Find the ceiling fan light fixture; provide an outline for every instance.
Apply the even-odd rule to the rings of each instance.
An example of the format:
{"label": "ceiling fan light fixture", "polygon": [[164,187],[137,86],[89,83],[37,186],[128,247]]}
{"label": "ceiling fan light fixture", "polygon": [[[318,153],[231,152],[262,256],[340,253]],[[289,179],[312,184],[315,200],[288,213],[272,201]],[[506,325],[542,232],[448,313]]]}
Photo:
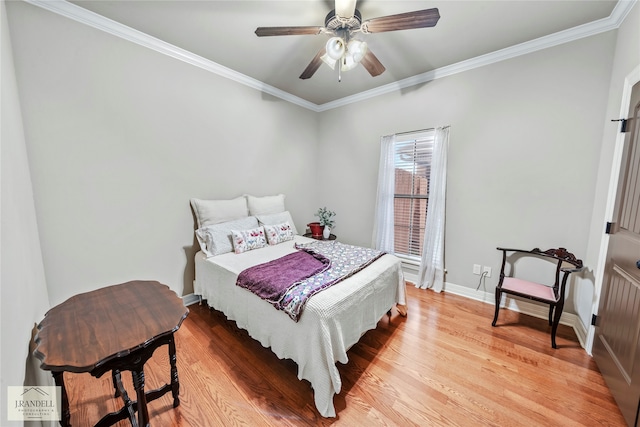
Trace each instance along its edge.
{"label": "ceiling fan light fixture", "polygon": [[326,43],[324,48],[320,49],[302,73],[299,78],[305,80],[310,78],[324,62],[333,69],[338,65],[338,73],[340,82],[340,72],[349,70],[361,62],[366,70],[373,78],[385,72],[385,68],[377,57],[370,51],[365,43],[359,40],[351,39],[362,34],[376,33],[432,27],[436,25],[440,18],[438,7],[384,16],[363,21],[361,13],[356,7],[357,0],[335,0],[335,7],[325,17],[325,27],[315,26],[292,26],[258,27],[255,32],[258,37],[290,35],[316,35],[321,34],[334,35]]}
{"label": "ceiling fan light fixture", "polygon": [[367,43],[359,40],[350,40],[347,46],[347,52],[353,59],[358,64],[364,57],[367,51]]}
{"label": "ceiling fan light fixture", "polygon": [[334,71],[335,67],[337,60],[333,59],[330,57],[326,53],[319,58]]}
{"label": "ceiling fan light fixture", "polygon": [[327,42],[325,47],[327,56],[336,61],[340,59],[344,54],[346,49],[344,40],[339,37],[331,37]]}
{"label": "ceiling fan light fixture", "polygon": [[357,66],[359,62],[355,61],[354,57],[348,53],[346,54],[345,54],[341,60],[341,70],[343,71],[347,71],[351,70]]}

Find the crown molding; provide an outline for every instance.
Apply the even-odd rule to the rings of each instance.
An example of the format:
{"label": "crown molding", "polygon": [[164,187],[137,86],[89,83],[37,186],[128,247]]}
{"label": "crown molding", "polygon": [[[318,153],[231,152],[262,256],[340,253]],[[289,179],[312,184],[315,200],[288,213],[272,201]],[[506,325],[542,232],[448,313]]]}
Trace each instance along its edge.
{"label": "crown molding", "polygon": [[615,28],[618,28],[623,22],[626,17],[632,9],[635,4],[638,3],[638,0],[618,0],[616,5],[609,18],[615,22]]}
{"label": "crown molding", "polygon": [[118,37],[195,66],[254,89],[264,92],[286,101],[314,111],[318,111],[318,105],[308,101],[224,66],[137,30],[117,22],[76,5],[65,0],[23,0],[28,3]]}
{"label": "crown molding", "polygon": [[619,28],[630,11],[638,0],[621,0],[617,3],[609,17],[598,20],[536,39],[443,67],[385,85],[366,91],[323,104],[318,106],[320,111],[329,110],[389,93],[396,92],[402,89],[477,68],[538,51]]}
{"label": "crown molding", "polygon": [[506,48],[424,73],[340,99],[322,104],[313,103],[214,62],[188,51],[78,6],[65,0],[23,0],[26,2],[113,35],[206,70],[223,77],[315,112],[321,112],[358,102],[420,84],[527,54],[615,29],[619,27],[638,0],[619,0],[609,17]]}

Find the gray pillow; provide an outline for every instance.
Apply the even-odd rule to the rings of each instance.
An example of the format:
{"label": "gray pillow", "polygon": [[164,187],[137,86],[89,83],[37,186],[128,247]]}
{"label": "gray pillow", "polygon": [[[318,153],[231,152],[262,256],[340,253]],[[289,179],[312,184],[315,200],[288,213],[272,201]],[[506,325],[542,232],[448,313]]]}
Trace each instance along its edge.
{"label": "gray pillow", "polygon": [[209,257],[226,253],[233,251],[232,234],[231,230],[246,230],[259,227],[258,220],[252,216],[244,218],[220,223],[199,228],[195,233],[201,249],[206,256]]}
{"label": "gray pillow", "polygon": [[246,198],[241,196],[234,199],[226,200],[203,200],[194,198],[190,200],[191,205],[194,211],[197,221],[197,227],[200,228],[241,218],[245,218],[249,216]]}
{"label": "gray pillow", "polygon": [[248,209],[249,211],[249,215],[262,215],[280,213],[285,211],[285,206],[284,202],[285,198],[285,194],[277,194],[279,195],[258,197],[250,195],[246,195]]}
{"label": "gray pillow", "polygon": [[256,215],[257,219],[261,225],[275,225],[287,222],[289,223],[292,229],[293,233],[297,235],[298,233],[290,213],[289,211],[284,211],[284,212],[272,214],[264,215]]}

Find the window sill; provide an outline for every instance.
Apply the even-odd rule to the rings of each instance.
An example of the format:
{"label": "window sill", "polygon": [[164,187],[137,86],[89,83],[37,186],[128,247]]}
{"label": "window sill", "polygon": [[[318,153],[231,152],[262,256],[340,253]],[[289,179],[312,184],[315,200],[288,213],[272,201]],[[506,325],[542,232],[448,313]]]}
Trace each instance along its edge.
{"label": "window sill", "polygon": [[395,256],[397,256],[402,262],[404,264],[418,267],[421,263],[420,259],[416,257],[411,257],[409,256],[396,254]]}

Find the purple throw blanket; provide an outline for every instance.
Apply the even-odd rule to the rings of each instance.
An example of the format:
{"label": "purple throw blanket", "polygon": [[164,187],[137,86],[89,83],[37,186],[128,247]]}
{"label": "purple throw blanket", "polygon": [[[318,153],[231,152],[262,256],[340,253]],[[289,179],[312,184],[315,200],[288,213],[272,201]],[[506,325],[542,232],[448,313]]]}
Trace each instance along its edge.
{"label": "purple throw blanket", "polygon": [[302,250],[284,256],[278,259],[251,267],[241,272],[237,279],[237,285],[249,290],[259,296],[259,297],[272,303],[277,303],[285,292],[294,284],[321,272],[329,268],[331,261],[323,255],[317,253],[313,253]]}
{"label": "purple throw blanket", "polygon": [[384,252],[373,249],[354,246],[337,242],[316,241],[310,243],[294,245],[299,251],[269,262],[251,267],[241,272],[237,280],[237,285],[247,289],[273,305],[276,309],[285,311],[290,318],[297,322],[307,301],[310,297],[358,272],[382,256]]}

